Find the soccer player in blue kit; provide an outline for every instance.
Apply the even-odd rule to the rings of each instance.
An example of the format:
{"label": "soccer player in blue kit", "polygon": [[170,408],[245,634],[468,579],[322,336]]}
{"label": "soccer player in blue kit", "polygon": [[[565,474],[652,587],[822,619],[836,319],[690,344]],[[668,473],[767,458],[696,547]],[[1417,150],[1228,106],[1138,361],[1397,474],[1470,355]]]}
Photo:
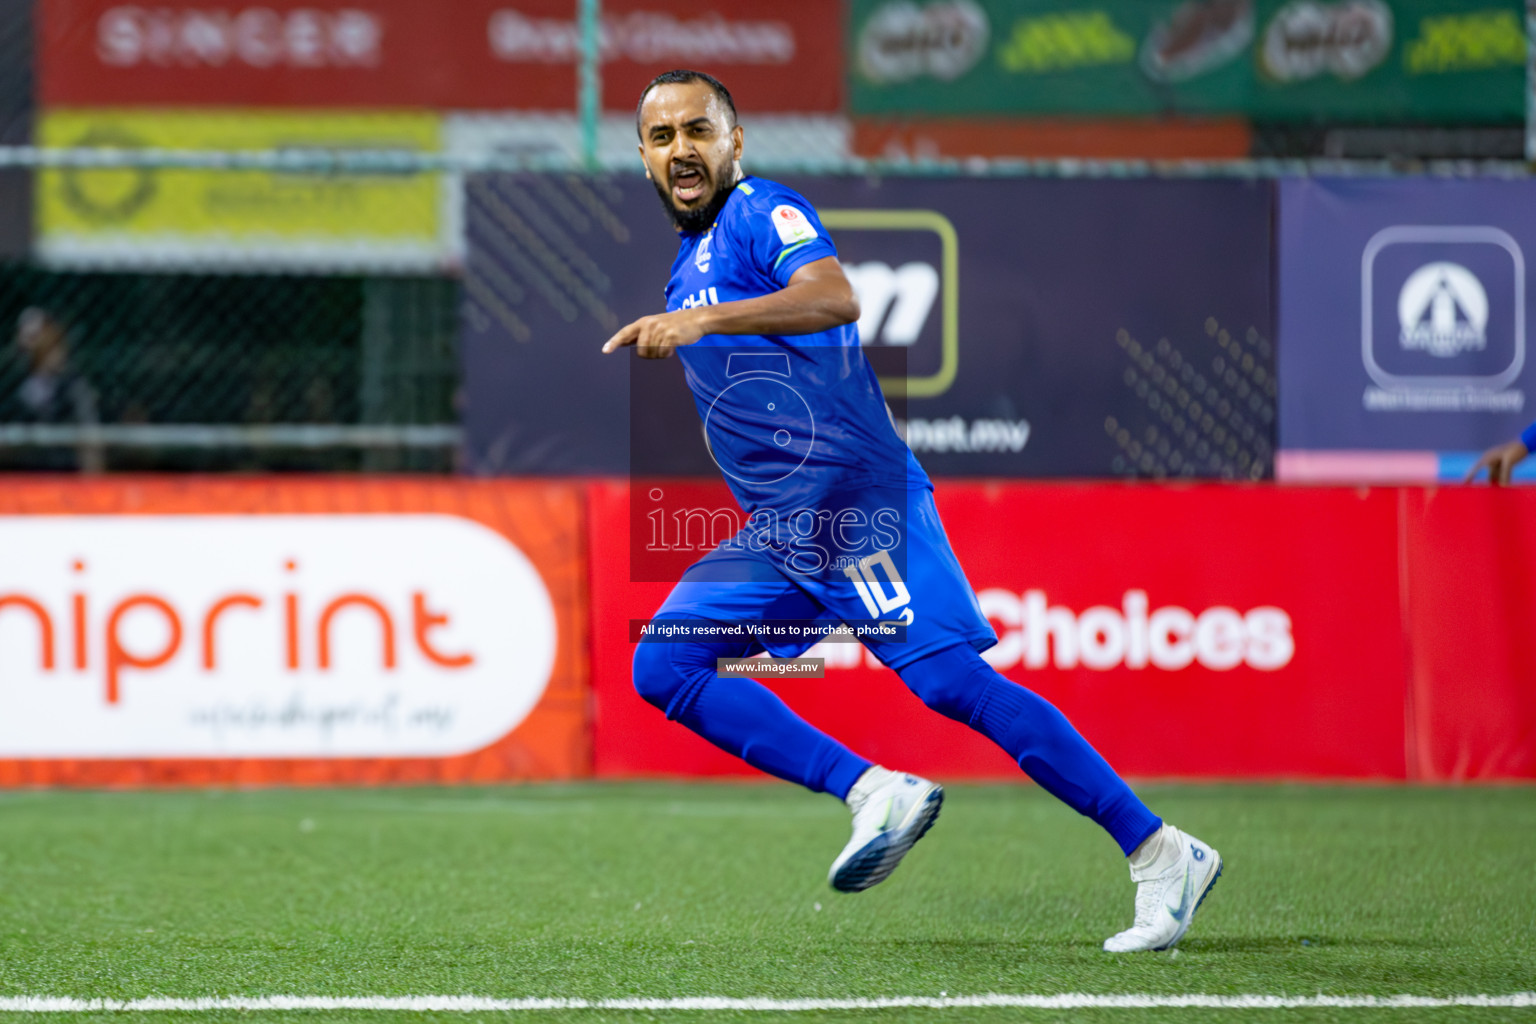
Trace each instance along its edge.
{"label": "soccer player in blue kit", "polygon": [[[606,341],[605,354],[633,346],[641,358],[680,357],[714,457],[747,517],[747,526],[691,566],[652,620],[750,625],[773,620],[829,621],[863,628],[864,644],[933,710],[969,726],[1000,746],[1042,787],[1107,830],[1127,856],[1136,891],[1134,924],[1103,944],[1111,952],[1165,949],[1180,940],[1223,867],[1218,851],[1156,817],[1052,704],[993,670],[978,654],[997,642],[937,519],[930,480],[896,432],[877,380],[859,345],[857,299],[814,208],[792,189],[742,173],[743,132],[727,89],[710,75],[681,69],[660,75],[644,90],[636,110],[640,155],[681,241],[666,290],[666,312],[635,320]],[[642,640],[635,651],[634,682],[641,696],[689,729],[767,773],[843,799],[852,811],[852,837],[830,869],[831,887],[850,893],[884,881],[938,815],[944,792],[934,782],[872,764],[797,716],[767,689],[752,679],[717,676],[717,660],[761,653],[796,658],[811,644],[749,634],[722,639]],[[868,635],[875,621],[903,624],[900,640]]]}

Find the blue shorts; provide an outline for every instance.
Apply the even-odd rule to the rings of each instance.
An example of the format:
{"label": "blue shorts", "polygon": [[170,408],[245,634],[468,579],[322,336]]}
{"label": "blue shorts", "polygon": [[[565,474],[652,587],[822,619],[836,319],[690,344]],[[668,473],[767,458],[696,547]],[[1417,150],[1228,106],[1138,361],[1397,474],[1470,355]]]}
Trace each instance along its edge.
{"label": "blue shorts", "polygon": [[[691,565],[654,618],[690,619],[729,624],[790,620],[857,625],[876,622],[905,622],[902,640],[865,639],[864,643],[884,664],[898,670],[932,652],[964,642],[983,652],[998,641],[981,609],[942,528],[930,489],[900,491],[895,503],[904,508],[897,544],[838,566],[837,570],[808,575],[787,569],[783,552],[758,550],[733,538]],[[763,639],[750,647],[750,652],[765,650],[774,657],[799,657],[816,642]]]}

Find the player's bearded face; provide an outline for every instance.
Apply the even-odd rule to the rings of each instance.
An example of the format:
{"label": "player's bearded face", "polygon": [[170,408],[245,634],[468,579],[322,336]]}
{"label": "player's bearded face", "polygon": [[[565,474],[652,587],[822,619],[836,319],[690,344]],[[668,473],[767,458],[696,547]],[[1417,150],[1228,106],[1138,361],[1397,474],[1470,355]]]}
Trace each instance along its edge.
{"label": "player's bearded face", "polygon": [[737,179],[741,136],[713,89],[702,82],[658,86],[648,95],[641,111],[641,152],[649,177],[666,212],[679,230],[694,234],[708,229],[730,196]]}
{"label": "player's bearded face", "polygon": [[683,232],[696,233],[704,231],[711,225],[729,197],[735,182],[735,165],[733,157],[728,152],[713,168],[701,159],[679,159],[670,162],[667,185],[652,178],[659,197],[675,226]]}

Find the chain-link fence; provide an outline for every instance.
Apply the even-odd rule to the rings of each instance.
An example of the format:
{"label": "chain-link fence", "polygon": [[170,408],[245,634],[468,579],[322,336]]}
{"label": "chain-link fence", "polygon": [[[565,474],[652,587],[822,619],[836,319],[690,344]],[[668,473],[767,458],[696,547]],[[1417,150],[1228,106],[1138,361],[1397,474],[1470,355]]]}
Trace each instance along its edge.
{"label": "chain-link fence", "polygon": [[[453,471],[461,459],[459,345],[467,252],[477,245],[522,269],[518,281],[470,275],[493,301],[560,291],[546,273],[581,255],[547,251],[571,224],[614,215],[592,192],[597,182],[516,149],[459,155],[359,148],[211,150],[54,147],[0,150],[5,159],[33,166],[37,234],[28,257],[0,262],[0,470],[282,470]],[[1270,473],[1274,380],[1231,398],[1233,405],[1262,401],[1213,441],[1169,428],[1177,411],[1150,405],[1141,422],[1106,421],[1105,431],[1118,447],[1114,474],[1175,477],[1195,470],[1247,478]],[[1390,164],[1227,161],[1162,165],[1144,162],[991,162],[981,165],[845,162],[839,166],[877,176],[1269,177],[1289,173],[1378,174],[1400,171]],[[529,185],[466,216],[468,173],[525,168],[543,164]],[[1430,173],[1526,175],[1522,164],[1423,165]],[[1158,389],[1156,366],[1127,371],[1126,388]],[[828,170],[823,164],[761,159],[749,170]],[[1166,353],[1130,353],[1138,365]],[[1269,341],[1255,343],[1270,364]]]}
{"label": "chain-link fence", "polygon": [[448,278],[59,271],[21,263],[0,264],[0,319],[10,334],[0,362],[0,467],[11,469],[308,469],[445,470],[453,467],[456,370],[456,284]]}
{"label": "chain-link fence", "polygon": [[[681,4],[648,0],[572,0],[530,13],[499,2],[378,0],[277,5],[122,5],[113,0],[0,0],[0,442],[0,468],[450,470],[458,457],[458,317],[469,238],[462,181],[473,171],[534,169],[549,175],[638,173],[633,102],[656,71],[685,65],[717,71],[736,94],[750,172],[767,173],[1269,176],[1292,173],[1461,173],[1422,161],[1515,159],[1536,134],[1524,128],[1533,54],[1515,1],[1393,0],[1353,6],[1258,0],[1114,0],[1086,5],[1005,0],[790,0],[775,4]],[[537,291],[547,222],[584,217],[579,184],[486,213],[491,245],[532,252],[529,281],[487,284]],[[1204,455],[1117,421],[1111,428],[1128,474]],[[1482,165],[1495,173],[1526,174],[1521,164]],[[1320,157],[1354,161],[1323,166],[1295,161]]]}

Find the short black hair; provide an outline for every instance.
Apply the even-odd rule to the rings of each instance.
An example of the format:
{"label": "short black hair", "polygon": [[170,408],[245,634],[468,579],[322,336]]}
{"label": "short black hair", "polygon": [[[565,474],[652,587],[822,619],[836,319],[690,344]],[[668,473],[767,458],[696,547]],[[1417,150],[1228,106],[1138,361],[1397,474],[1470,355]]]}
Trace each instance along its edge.
{"label": "short black hair", "polygon": [[734,129],[738,123],[736,108],[730,92],[722,82],[705,72],[687,69],[674,69],[662,73],[652,79],[642,92],[636,105],[636,122],[637,136],[641,134],[641,110],[648,95],[655,88],[662,85],[702,82],[710,86],[721,100],[729,113],[729,128]]}

